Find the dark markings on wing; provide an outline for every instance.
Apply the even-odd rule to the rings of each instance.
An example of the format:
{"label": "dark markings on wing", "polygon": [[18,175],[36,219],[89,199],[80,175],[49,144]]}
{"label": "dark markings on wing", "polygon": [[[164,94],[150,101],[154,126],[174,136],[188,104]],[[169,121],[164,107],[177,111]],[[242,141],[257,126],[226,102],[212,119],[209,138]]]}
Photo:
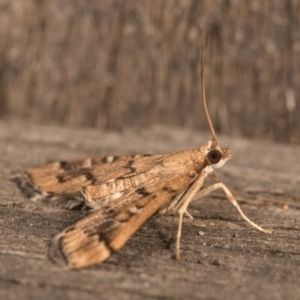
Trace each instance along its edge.
{"label": "dark markings on wing", "polygon": [[57,244],[57,255],[61,256],[60,257],[64,262],[65,263],[67,264],[68,263],[68,259],[63,250],[63,237],[62,237],[58,239]]}
{"label": "dark markings on wing", "polygon": [[19,189],[23,192],[26,197],[31,198],[37,195],[37,196],[42,194],[42,191],[37,188],[33,185],[32,181],[29,175],[23,172],[16,174],[13,175],[12,180],[12,181],[16,183]]}
{"label": "dark markings on wing", "polygon": [[134,160],[130,160],[124,165],[124,169],[125,168],[130,170],[130,173],[134,173],[136,172],[136,168],[135,168],[132,166],[134,162]]}
{"label": "dark markings on wing", "polygon": [[83,163],[82,160],[72,160],[70,161],[61,161],[59,162],[59,166],[62,170],[67,171],[71,171],[73,170],[81,167]]}
{"label": "dark markings on wing", "polygon": [[67,171],[62,173],[58,173],[56,176],[57,181],[60,183],[64,183],[72,180],[81,176],[87,181],[90,181],[95,179],[93,174],[92,173],[90,168],[79,168],[81,169],[76,169],[73,171]]}
{"label": "dark markings on wing", "polygon": [[144,188],[146,187],[140,187],[134,191],[136,192],[136,193],[142,196],[148,196],[150,193]]}
{"label": "dark markings on wing", "polygon": [[47,204],[52,204],[65,208],[76,210],[88,209],[88,208],[85,203],[85,199],[81,192],[82,191],[76,191],[74,192],[64,192],[57,195],[51,192],[47,193],[48,194],[43,196],[42,202],[44,202]]}
{"label": "dark markings on wing", "polygon": [[[141,173],[159,163],[167,154],[157,154],[153,155],[143,155],[113,156],[102,156],[77,159],[73,159],[66,161],[55,162],[34,168],[30,168],[12,178],[27,197],[34,201],[44,201],[48,202],[63,201],[72,198],[72,194],[76,197],[76,193],[80,192],[82,187],[89,185],[98,185],[110,180],[118,178],[123,178],[136,174],[132,172]],[[69,205],[68,208],[73,208],[73,205]],[[129,166],[124,169],[124,165]],[[74,208],[79,206],[75,204]],[[60,206],[64,206],[63,202]]]}
{"label": "dark markings on wing", "polygon": [[70,169],[69,168],[69,163],[66,161],[60,161],[60,168],[66,170]]}
{"label": "dark markings on wing", "polygon": [[105,157],[100,161],[104,164],[107,163],[107,158]]}
{"label": "dark markings on wing", "polygon": [[87,172],[86,174],[85,172],[85,176],[87,181],[92,181],[92,183],[95,179],[95,177],[91,172]]}
{"label": "dark markings on wing", "polygon": [[30,175],[25,172],[21,172],[23,173],[14,174],[11,181],[14,181],[24,194],[24,195],[30,199],[34,202],[37,201],[41,201],[48,204],[55,204],[56,206],[65,207],[77,210],[86,208],[85,204],[85,200],[80,190],[74,190],[69,192],[67,191],[56,194],[55,192],[49,191],[47,192],[40,189],[34,185]]}
{"label": "dark markings on wing", "polygon": [[163,190],[168,192],[168,193],[172,194],[176,191],[171,188],[167,186],[165,186],[164,185]]}
{"label": "dark markings on wing", "polygon": [[[50,248],[50,255],[53,261],[66,264],[71,268],[83,268],[102,261],[108,258],[112,252],[121,248],[135,231],[150,217],[154,214],[164,205],[189,184],[191,180],[187,174],[174,174],[159,183],[147,183],[144,188],[148,193],[142,194],[130,191],[122,197],[122,201],[112,207],[113,210],[109,212],[104,208],[98,210],[71,226],[72,230],[66,229],[55,237]],[[168,189],[162,189],[166,186],[171,187]]]}

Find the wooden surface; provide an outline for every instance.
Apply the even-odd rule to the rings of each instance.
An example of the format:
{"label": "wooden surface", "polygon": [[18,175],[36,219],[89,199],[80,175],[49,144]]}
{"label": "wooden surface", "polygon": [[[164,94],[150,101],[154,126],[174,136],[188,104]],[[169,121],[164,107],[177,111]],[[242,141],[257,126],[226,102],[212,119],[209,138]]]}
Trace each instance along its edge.
{"label": "wooden surface", "polygon": [[18,116],[30,122],[48,124],[53,122],[71,126],[87,126],[104,129],[118,129],[128,126],[140,128],[156,123],[194,128],[208,128],[201,101],[200,74],[200,57],[202,46],[200,24],[211,32],[211,41],[206,67],[206,86],[209,110],[216,129],[231,136],[264,137],[282,142],[300,144],[300,107],[299,103],[300,85],[300,0],[245,1],[193,0],[121,0],[87,1],[70,0],[66,1],[56,0],[47,1],[27,0],[0,0],[0,116]]}
{"label": "wooden surface", "polygon": [[122,250],[100,265],[80,271],[64,270],[47,259],[48,244],[55,234],[82,217],[83,213],[29,202],[10,179],[12,172],[51,161],[95,154],[120,154],[144,152],[150,153],[175,151],[186,148],[196,147],[204,143],[210,136],[204,133],[154,127],[147,130],[125,130],[119,133],[107,132],[85,129],[73,129],[33,126],[15,122],[0,124],[0,299],[300,299],[300,249],[299,245],[300,231],[300,148],[295,146],[278,145],[260,141],[253,141],[220,137],[222,145],[230,147],[234,156],[223,168],[217,171],[217,175],[232,191],[241,204],[244,211],[255,222],[273,230],[271,235],[263,234],[248,226],[219,191],[192,204],[189,210],[195,219],[184,219],[182,243],[182,262],[173,260],[175,236],[178,222],[177,216],[164,216],[149,220],[131,239]]}

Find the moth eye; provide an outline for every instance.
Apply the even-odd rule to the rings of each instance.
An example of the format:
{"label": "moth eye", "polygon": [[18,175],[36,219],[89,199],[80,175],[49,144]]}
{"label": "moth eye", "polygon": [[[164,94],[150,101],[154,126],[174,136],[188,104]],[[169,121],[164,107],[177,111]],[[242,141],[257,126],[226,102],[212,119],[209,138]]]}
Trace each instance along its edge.
{"label": "moth eye", "polygon": [[222,154],[221,153],[219,150],[213,149],[215,150],[211,150],[207,155],[209,161],[213,164],[217,164],[221,159]]}

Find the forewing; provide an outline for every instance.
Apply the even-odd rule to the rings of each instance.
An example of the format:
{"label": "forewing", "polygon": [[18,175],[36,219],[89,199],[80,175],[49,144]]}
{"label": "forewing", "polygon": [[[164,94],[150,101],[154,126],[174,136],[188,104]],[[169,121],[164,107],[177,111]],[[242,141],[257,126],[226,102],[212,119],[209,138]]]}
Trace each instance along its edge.
{"label": "forewing", "polygon": [[113,205],[98,210],[63,231],[55,237],[50,248],[50,255],[53,260],[57,262],[66,264],[71,268],[83,268],[103,261],[109,257],[113,251],[120,249],[137,229],[151,216],[189,185],[192,179],[190,175],[177,173],[163,178],[160,182],[149,182],[142,187],[131,190],[120,198],[120,201],[115,201]]}
{"label": "forewing", "polygon": [[119,156],[103,156],[91,157],[79,159],[75,159],[50,163],[39,167],[26,169],[23,173],[16,175],[13,179],[27,196],[33,201],[44,200],[48,202],[56,202],[65,205],[66,201],[72,202],[71,208],[79,206],[84,202],[84,198],[81,193],[82,187],[100,184],[107,181],[134,175],[143,172],[159,162],[166,155],[158,154],[154,155],[141,155]]}

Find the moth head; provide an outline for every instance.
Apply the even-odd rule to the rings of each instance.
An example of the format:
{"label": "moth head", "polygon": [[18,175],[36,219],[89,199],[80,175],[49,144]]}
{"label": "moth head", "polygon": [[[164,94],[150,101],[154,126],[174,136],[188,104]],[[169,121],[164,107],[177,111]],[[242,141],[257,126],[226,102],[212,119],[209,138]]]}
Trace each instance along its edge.
{"label": "moth head", "polygon": [[219,168],[223,166],[227,160],[231,158],[231,154],[229,148],[221,148],[216,140],[212,139],[214,140],[209,141],[204,147],[203,151],[205,156],[205,159],[209,167],[207,171],[212,172],[214,168]]}

